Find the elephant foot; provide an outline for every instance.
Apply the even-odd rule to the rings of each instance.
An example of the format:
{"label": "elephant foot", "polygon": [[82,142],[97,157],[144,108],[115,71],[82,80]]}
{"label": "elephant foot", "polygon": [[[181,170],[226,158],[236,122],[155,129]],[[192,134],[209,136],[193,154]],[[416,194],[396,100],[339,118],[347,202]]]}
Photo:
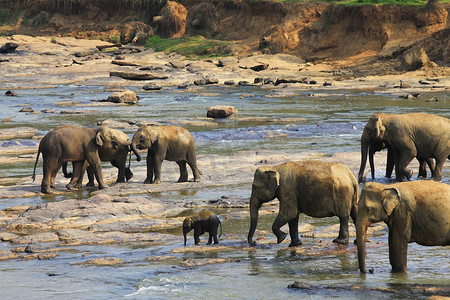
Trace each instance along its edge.
{"label": "elephant foot", "polygon": [[153,183],[158,184],[162,183],[161,182],[161,180],[159,179],[155,179]]}
{"label": "elephant foot", "polygon": [[67,178],[71,178],[73,175],[74,174],[70,172],[70,173],[65,174],[64,177]]}
{"label": "elephant foot", "polygon": [[51,188],[47,186],[42,186],[41,188],[41,192],[45,194],[52,194]]}
{"label": "elephant foot", "polygon": [[76,189],[82,189],[82,184],[78,184],[78,182],[75,186]]}
{"label": "elephant foot", "polygon": [[277,242],[278,244],[282,242],[283,242],[287,235],[287,233],[281,232],[282,233],[278,236],[277,237]]}
{"label": "elephant foot", "polygon": [[132,178],[134,174],[132,172],[129,168],[126,168],[125,171],[125,177],[126,181],[128,181]]}
{"label": "elephant foot", "polygon": [[99,188],[98,186],[99,190],[104,189],[108,187],[107,185],[100,185],[99,183]]}
{"label": "elephant foot", "polygon": [[334,239],[332,242],[339,244],[346,245],[348,244],[348,237],[347,239],[341,238],[337,237],[339,238]]}
{"label": "elephant foot", "polygon": [[50,186],[52,188],[56,188],[56,187],[55,183],[51,183]]}
{"label": "elephant foot", "polygon": [[88,187],[95,187],[95,183],[93,182],[89,182],[85,185]]}
{"label": "elephant foot", "polygon": [[152,180],[150,180],[146,179],[144,182],[144,184],[151,184],[152,182]]}
{"label": "elephant foot", "polygon": [[200,178],[194,178],[194,182],[200,182]]}
{"label": "elephant foot", "polygon": [[188,178],[181,178],[181,176],[178,180],[178,182],[187,182],[188,180]]}
{"label": "elephant foot", "polygon": [[410,170],[406,172],[406,176],[405,176],[408,181],[410,181],[411,178],[413,174],[413,171]]}
{"label": "elephant foot", "polygon": [[289,247],[293,247],[297,246],[302,245],[302,244],[301,240],[297,238],[297,239],[291,241],[291,244],[290,242]]}
{"label": "elephant foot", "polygon": [[74,189],[74,185],[70,184],[67,184],[66,187],[68,190],[73,191]]}

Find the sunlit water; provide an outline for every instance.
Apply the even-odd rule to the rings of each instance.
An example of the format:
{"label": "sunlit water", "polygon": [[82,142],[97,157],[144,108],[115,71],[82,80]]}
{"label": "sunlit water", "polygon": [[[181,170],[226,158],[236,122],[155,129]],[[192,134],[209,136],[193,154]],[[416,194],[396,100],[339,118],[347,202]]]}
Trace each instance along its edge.
{"label": "sunlit water", "polygon": [[[425,247],[409,243],[407,276],[390,274],[387,245],[367,249],[367,266],[376,269],[374,274],[361,275],[358,270],[356,252],[350,251],[340,254],[321,256],[297,256],[281,250],[285,245],[275,245],[248,250],[240,250],[201,255],[195,253],[172,254],[171,250],[182,245],[182,236],[178,242],[163,245],[144,244],[133,247],[116,245],[76,247],[77,252],[62,253],[59,257],[49,260],[12,261],[0,262],[0,294],[8,299],[111,299],[115,298],[136,299],[204,299],[212,297],[219,299],[281,299],[289,297],[316,299],[331,297],[351,299],[389,299],[394,298],[415,299],[419,295],[410,293],[409,289],[415,284],[441,286],[450,286],[449,247]],[[390,113],[427,112],[450,118],[450,100],[446,94],[431,93],[417,99],[403,99],[392,95],[367,92],[336,92],[314,91],[314,97],[308,96],[311,92],[296,92],[288,97],[277,97],[283,89],[275,91],[253,87],[228,88],[212,87],[200,92],[183,92],[173,89],[150,93],[138,92],[141,98],[137,106],[91,106],[94,99],[105,99],[110,93],[104,92],[104,87],[88,86],[59,86],[54,88],[42,89],[18,90],[19,97],[7,97],[0,93],[0,119],[12,117],[14,123],[0,123],[0,128],[27,126],[38,128],[43,135],[50,129],[63,124],[76,124],[90,126],[107,119],[126,121],[157,121],[162,123],[206,116],[207,107],[220,104],[236,106],[241,117],[306,118],[306,122],[219,121],[216,127],[184,126],[192,132],[196,142],[198,154],[212,154],[229,155],[241,150],[279,150],[288,153],[311,151],[329,154],[348,151],[360,151],[359,141],[363,127],[372,113],[378,111]],[[213,200],[225,195],[249,197],[248,187],[236,186],[223,188],[202,189],[185,193],[171,192],[151,196],[169,199],[198,199]],[[224,241],[223,245],[245,245],[249,219],[230,218],[223,221],[224,234],[234,234],[238,238]],[[10,206],[64,200],[66,195],[30,198],[3,199],[0,203],[2,209]],[[82,261],[105,256],[117,257],[127,261],[125,265],[117,267],[97,267],[73,264]],[[229,258],[227,263],[191,268],[179,266],[181,261],[192,257]],[[0,176],[27,177],[32,171],[32,163],[18,165],[7,165],[0,169]],[[338,223],[337,218],[315,219],[301,215],[300,222],[320,226],[327,226]],[[21,104],[28,104],[35,110],[55,108],[56,114],[27,114],[18,112]],[[158,255],[174,255],[174,261],[148,263],[144,258]],[[275,216],[262,217],[257,227],[268,231]],[[23,139],[15,141],[0,141],[2,147],[18,144],[29,145],[37,141]],[[59,114],[61,110],[94,110],[98,112],[86,114],[70,115]],[[310,289],[294,290],[286,287],[296,281],[307,284]],[[371,290],[378,287],[396,288],[399,292],[394,294]],[[81,106],[55,106],[60,101],[77,101]],[[372,238],[373,243],[387,243],[387,234]],[[433,104],[423,101],[436,95],[441,101]],[[312,238],[302,238],[304,246],[318,241]],[[450,170],[445,170],[444,182],[450,183]],[[0,249],[9,249],[12,245],[1,243]],[[381,177],[385,170],[377,170],[377,176]],[[81,193],[78,197],[88,197],[88,193]],[[254,95],[240,98],[244,94]],[[363,287],[355,291],[354,286]],[[131,136],[133,131],[125,131]]]}

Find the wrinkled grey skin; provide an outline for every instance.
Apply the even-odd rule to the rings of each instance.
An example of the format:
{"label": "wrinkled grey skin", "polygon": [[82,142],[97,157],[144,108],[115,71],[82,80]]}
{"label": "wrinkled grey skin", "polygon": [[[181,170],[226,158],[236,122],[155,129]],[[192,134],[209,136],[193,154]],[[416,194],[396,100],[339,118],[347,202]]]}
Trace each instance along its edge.
{"label": "wrinkled grey skin", "polygon": [[198,169],[195,148],[195,143],[190,132],[183,128],[175,126],[155,126],[147,125],[139,128],[132,138],[131,148],[137,157],[137,161],[142,160],[137,149],[141,150],[148,149],[147,160],[147,176],[144,183],[148,184],[161,182],[161,168],[163,160],[174,161],[178,164],[180,171],[180,176],[177,182],[186,182],[188,178],[186,163],[191,167],[194,177],[194,181],[199,182],[201,173]]}
{"label": "wrinkled grey skin", "polygon": [[[112,165],[118,169],[118,174],[117,178],[116,183],[122,183],[129,180],[133,177],[133,173],[131,172],[130,168],[126,166],[128,155],[130,150],[129,146],[121,146],[114,149],[109,149],[99,148],[99,155],[102,162],[106,161],[110,161]],[[84,170],[86,169],[89,181],[85,186],[91,187],[95,186],[94,177],[94,172],[91,166],[86,163],[83,167],[82,173],[77,182],[75,186],[77,188],[81,188],[84,174]],[[68,173],[67,168],[67,161],[62,167],[64,176],[67,178],[71,178],[74,173]]]}
{"label": "wrinkled grey skin", "polygon": [[390,146],[393,151],[396,177],[397,181],[409,180],[413,172],[407,169],[408,165],[414,157],[422,159],[429,158],[434,158],[436,162],[435,170],[432,176],[432,180],[439,181],[442,179],[442,170],[446,159],[450,159],[450,120],[446,118],[435,115],[423,113],[397,114],[374,113],[370,118],[364,129],[361,139],[361,163],[358,178],[360,182],[364,181],[364,171],[366,164],[370,146],[377,143],[385,143]]}
{"label": "wrinkled grey skin", "polygon": [[255,245],[253,237],[258,221],[258,212],[262,204],[277,198],[280,204],[279,212],[272,226],[272,231],[276,235],[278,244],[282,242],[287,235],[279,229],[288,222],[291,239],[290,247],[302,244],[298,236],[298,222],[300,213],[304,213],[309,216],[316,217],[325,217],[338,216],[340,221],[340,228],[338,237],[333,242],[347,244],[349,239],[348,224],[350,215],[355,225],[357,217],[357,204],[359,188],[356,178],[348,168],[342,164],[313,160],[298,162],[288,162],[280,165],[259,167],[255,172],[250,201],[250,227],[248,235],[248,244]]}
{"label": "wrinkled grey skin", "polygon": [[359,268],[362,273],[366,273],[366,255],[365,246],[367,234],[367,228],[373,223],[384,221],[389,229],[389,259],[393,272],[405,273],[407,269],[407,251],[408,243],[415,242],[420,245],[427,246],[443,246],[450,245],[450,186],[446,184],[432,181],[413,181],[387,185],[371,182],[364,185],[358,205],[358,215],[356,227]]}
{"label": "wrinkled grey skin", "polygon": [[42,139],[40,143],[32,177],[33,181],[35,178],[35,172],[40,153],[42,153],[43,159],[43,178],[41,184],[41,193],[51,194],[51,187],[55,187],[55,178],[58,171],[65,162],[72,162],[74,171],[70,182],[65,186],[70,190],[74,190],[74,185],[78,180],[81,174],[85,161],[91,165],[98,183],[99,183],[99,190],[107,187],[103,179],[101,168],[101,161],[99,155],[99,148],[110,149],[114,149],[120,146],[129,146],[131,141],[125,133],[105,126],[101,126],[95,129],[69,125],[64,125],[55,128],[47,133]]}
{"label": "wrinkled grey skin", "polygon": [[204,211],[192,216],[186,217],[183,223],[184,246],[186,246],[187,240],[187,234],[194,228],[194,239],[195,245],[198,245],[200,240],[200,236],[206,232],[210,233],[209,234],[209,238],[207,244],[211,244],[214,239],[214,244],[218,244],[219,242],[217,234],[218,232],[218,228],[220,225],[221,232],[219,236],[220,237],[222,233],[222,228],[221,223],[218,217],[213,213],[208,211]]}

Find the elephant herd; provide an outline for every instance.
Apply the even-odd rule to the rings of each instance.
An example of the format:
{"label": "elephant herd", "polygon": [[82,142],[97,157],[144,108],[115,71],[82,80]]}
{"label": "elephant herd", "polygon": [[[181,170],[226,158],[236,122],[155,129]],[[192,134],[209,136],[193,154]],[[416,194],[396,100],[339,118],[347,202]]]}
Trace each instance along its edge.
{"label": "elephant herd", "polygon": [[[342,164],[318,161],[287,162],[281,165],[260,167],[255,171],[250,200],[250,227],[248,235],[248,244],[255,245],[253,238],[258,220],[258,211],[262,204],[277,198],[280,204],[279,212],[272,226],[272,230],[280,244],[288,235],[280,229],[283,225],[288,224],[291,241],[289,247],[303,244],[298,235],[298,222],[300,212],[315,217],[325,217],[338,216],[340,223],[339,235],[332,241],[341,244],[348,244],[349,238],[348,222],[351,217],[356,227],[359,268],[365,274],[365,247],[367,228],[372,223],[384,221],[389,228],[389,257],[393,272],[406,272],[407,244],[413,242],[427,246],[441,246],[450,245],[450,185],[437,182],[442,179],[443,164],[450,156],[450,119],[426,113],[394,114],[374,113],[365,126],[361,139],[361,163],[357,180],[349,168]],[[58,170],[69,162],[73,163],[73,174],[67,188],[81,187],[83,172],[88,171],[89,184],[93,186],[93,176],[97,179],[99,189],[105,188],[101,170],[101,161],[110,161],[118,170],[117,182],[124,182],[134,176],[126,165],[128,152],[133,151],[138,161],[142,159],[138,151],[147,149],[147,176],[144,183],[161,183],[161,165],[163,160],[176,161],[180,169],[179,183],[188,181],[187,163],[193,171],[194,181],[199,181],[201,174],[197,167],[194,141],[188,130],[175,126],[141,126],[131,140],[123,132],[102,126],[96,129],[84,128],[65,124],[47,133],[40,142],[32,179],[41,152],[43,157],[43,176],[41,187],[42,193],[51,193]],[[388,152],[386,176],[390,177],[394,167],[397,183],[388,185],[371,182],[365,184],[359,196],[359,183],[366,181],[364,173],[368,155],[373,178],[374,174],[373,153],[386,148]],[[194,228],[195,242],[198,245],[198,236],[204,232],[201,228],[197,219],[210,219],[209,215],[184,220],[183,229],[186,244],[186,233]],[[420,163],[419,177],[426,177],[426,163],[429,167],[433,180],[410,181],[413,172],[406,168],[415,157]],[[214,219],[215,234],[213,242],[217,243],[217,220]]]}

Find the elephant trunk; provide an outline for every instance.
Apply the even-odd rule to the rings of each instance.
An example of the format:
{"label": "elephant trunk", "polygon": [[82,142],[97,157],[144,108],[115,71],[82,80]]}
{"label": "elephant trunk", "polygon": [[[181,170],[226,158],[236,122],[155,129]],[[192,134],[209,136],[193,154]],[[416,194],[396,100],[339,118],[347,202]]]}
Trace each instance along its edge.
{"label": "elephant trunk", "polygon": [[183,233],[184,239],[184,246],[186,246],[187,241],[187,237],[186,233]]}
{"label": "elephant trunk", "polygon": [[260,206],[259,203],[258,198],[252,194],[250,200],[250,227],[248,235],[248,242],[250,245],[254,245],[253,239],[254,233],[256,229],[258,221],[258,214]]}
{"label": "elephant trunk", "polygon": [[367,218],[358,216],[356,226],[356,233],[357,245],[358,257],[359,269],[361,273],[366,273],[366,266],[365,262],[366,254],[365,245],[366,243],[367,229],[369,225],[369,222]]}
{"label": "elephant trunk", "polygon": [[367,161],[367,157],[369,148],[369,140],[363,137],[361,139],[361,163],[358,175],[358,182],[360,182],[360,183],[365,181],[364,176],[364,172],[366,165]]}
{"label": "elephant trunk", "polygon": [[136,147],[136,144],[134,140],[133,140],[130,146],[130,147],[132,151],[135,155],[136,156],[136,160],[139,162],[141,160],[141,156],[138,151]]}

